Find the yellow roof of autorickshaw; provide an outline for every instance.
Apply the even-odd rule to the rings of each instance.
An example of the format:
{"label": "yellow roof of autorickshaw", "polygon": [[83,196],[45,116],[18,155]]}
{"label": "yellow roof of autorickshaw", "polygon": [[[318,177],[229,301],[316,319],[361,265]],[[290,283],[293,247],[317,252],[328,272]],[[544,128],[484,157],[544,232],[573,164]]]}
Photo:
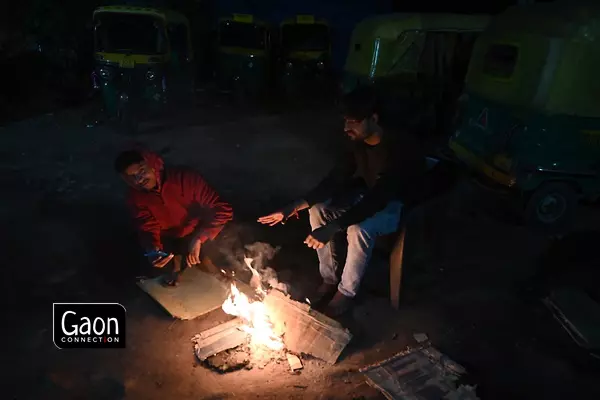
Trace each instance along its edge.
{"label": "yellow roof of autorickshaw", "polygon": [[328,21],[322,18],[314,18],[314,22],[310,23],[299,23],[298,20],[298,16],[287,18],[281,22],[280,26],[289,25],[303,24],[307,24],[324,25],[329,26]]}
{"label": "yellow roof of autorickshaw", "polygon": [[367,18],[356,25],[355,34],[362,36],[379,37],[383,39],[390,39],[394,40],[405,31],[420,30],[447,31],[483,31],[489,23],[491,17],[489,15],[479,14],[470,15],[466,14],[436,13],[394,13]]}
{"label": "yellow roof of autorickshaw", "polygon": [[170,22],[181,23],[188,25],[189,21],[186,16],[178,12],[170,10],[164,10],[150,7],[130,6],[123,5],[121,6],[105,6],[97,7],[94,11],[94,16],[98,13],[124,13],[149,15],[163,19]]}
{"label": "yellow roof of autorickshaw", "polygon": [[227,16],[219,18],[218,21],[221,22],[229,21],[233,22],[250,23],[255,25],[266,26],[268,25],[264,22],[260,20],[255,18],[253,15],[249,14],[238,14],[238,15],[251,17],[251,22],[247,22],[239,20],[236,20],[235,17],[236,14],[232,14],[231,16]]}

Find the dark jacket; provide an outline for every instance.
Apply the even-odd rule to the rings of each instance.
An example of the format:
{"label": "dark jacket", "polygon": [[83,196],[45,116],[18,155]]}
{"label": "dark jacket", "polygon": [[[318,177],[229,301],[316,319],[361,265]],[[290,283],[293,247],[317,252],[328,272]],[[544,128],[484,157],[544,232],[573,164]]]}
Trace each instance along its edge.
{"label": "dark jacket", "polygon": [[336,220],[342,228],[359,223],[383,209],[391,201],[398,200],[408,207],[419,201],[423,193],[426,164],[426,157],[419,144],[414,137],[406,133],[391,134],[386,132],[377,146],[370,146],[362,142],[352,144],[329,174],[304,198],[310,206],[329,199],[342,188],[350,186],[352,181],[360,180],[366,188],[366,192],[360,202],[352,207]]}

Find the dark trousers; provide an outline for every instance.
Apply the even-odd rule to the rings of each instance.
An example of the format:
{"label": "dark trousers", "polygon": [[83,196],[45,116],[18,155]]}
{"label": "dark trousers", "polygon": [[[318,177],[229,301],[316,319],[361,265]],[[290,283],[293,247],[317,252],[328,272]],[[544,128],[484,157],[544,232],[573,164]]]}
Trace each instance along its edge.
{"label": "dark trousers", "polygon": [[[193,238],[193,234],[182,238],[170,237],[163,236],[161,240],[163,244],[163,251],[174,254],[173,259],[166,265],[162,268],[155,268],[150,266],[149,274],[151,277],[164,276],[172,276],[190,267],[187,263],[186,258],[188,254],[190,242]],[[210,266],[212,263],[206,259],[215,260],[221,258],[223,243],[223,231],[214,240],[210,240],[202,244],[200,255],[201,263],[206,265],[211,272],[216,272],[211,270]]]}

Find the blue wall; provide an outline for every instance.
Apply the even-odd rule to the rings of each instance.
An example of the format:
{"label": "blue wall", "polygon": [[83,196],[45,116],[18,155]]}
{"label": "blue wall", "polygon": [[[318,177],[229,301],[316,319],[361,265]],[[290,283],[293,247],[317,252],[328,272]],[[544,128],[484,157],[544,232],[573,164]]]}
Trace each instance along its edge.
{"label": "blue wall", "polygon": [[335,68],[341,70],[344,64],[352,31],[356,24],[365,18],[372,15],[392,12],[392,0],[372,0],[368,1],[362,0],[305,0],[301,1],[283,0],[215,0],[215,10],[219,17],[229,15],[233,13],[245,13],[254,15],[258,18],[270,23],[277,25],[283,20],[299,14],[311,14],[318,18],[325,18],[329,23],[332,30],[332,55]]}

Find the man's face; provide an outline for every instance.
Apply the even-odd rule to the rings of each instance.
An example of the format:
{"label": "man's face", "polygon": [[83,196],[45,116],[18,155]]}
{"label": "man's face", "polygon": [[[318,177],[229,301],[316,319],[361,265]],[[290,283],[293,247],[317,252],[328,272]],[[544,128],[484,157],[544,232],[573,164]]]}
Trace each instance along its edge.
{"label": "man's face", "polygon": [[141,190],[150,190],[154,189],[157,185],[157,180],[155,171],[151,168],[144,162],[140,162],[131,165],[124,171],[123,176],[127,183],[136,189]]}
{"label": "man's face", "polygon": [[357,141],[364,140],[370,136],[371,132],[371,126],[369,118],[361,119],[350,117],[345,117],[345,127],[344,129],[349,138],[353,141]]}

